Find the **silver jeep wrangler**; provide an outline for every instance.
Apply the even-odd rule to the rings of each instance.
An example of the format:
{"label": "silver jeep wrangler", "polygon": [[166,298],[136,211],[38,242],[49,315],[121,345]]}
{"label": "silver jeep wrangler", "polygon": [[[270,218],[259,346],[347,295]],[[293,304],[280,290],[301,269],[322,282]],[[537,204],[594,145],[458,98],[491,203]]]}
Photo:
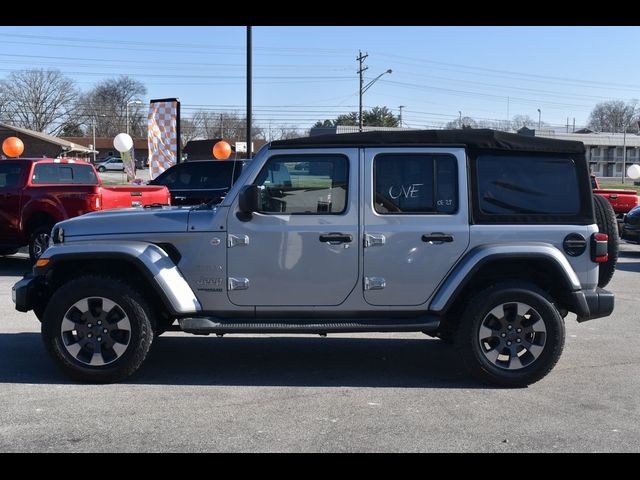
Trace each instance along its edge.
{"label": "silver jeep wrangler", "polygon": [[544,377],[559,360],[565,340],[564,316],[573,311],[579,322],[609,315],[614,307],[614,295],[602,288],[612,277],[618,248],[615,218],[608,204],[593,198],[583,144],[484,130],[376,132],[322,136],[273,142],[262,149],[220,204],[185,208],[124,209],[89,214],[54,225],[51,245],[28,276],[13,286],[17,311],[33,310],[41,321],[44,344],[54,360],[70,377],[87,382],[114,382],[133,374],[146,358],[154,337],[170,329],[196,334],[265,333],[421,332],[455,343],[469,371],[481,380],[504,386],[526,386]]}

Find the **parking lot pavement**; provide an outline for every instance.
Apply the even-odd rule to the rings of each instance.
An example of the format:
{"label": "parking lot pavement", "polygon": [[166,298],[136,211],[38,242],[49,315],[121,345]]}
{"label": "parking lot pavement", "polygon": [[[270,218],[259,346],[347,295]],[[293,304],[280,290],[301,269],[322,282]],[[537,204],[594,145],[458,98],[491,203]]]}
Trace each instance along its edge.
{"label": "parking lot pavement", "polygon": [[69,381],[54,368],[40,341],[38,322],[34,315],[14,311],[9,287],[29,268],[24,254],[0,260],[0,434],[0,451],[63,451],[68,452],[153,451],[527,451],[640,452],[640,246],[624,244],[618,269],[609,288],[616,293],[616,308],[612,317],[577,324],[573,315],[568,316],[566,350],[555,369],[543,380],[525,389],[492,389],[468,379],[450,346],[420,334],[378,334],[313,336],[233,335],[222,338],[168,334],[158,339],[148,360],[131,381],[112,385],[83,385]]}

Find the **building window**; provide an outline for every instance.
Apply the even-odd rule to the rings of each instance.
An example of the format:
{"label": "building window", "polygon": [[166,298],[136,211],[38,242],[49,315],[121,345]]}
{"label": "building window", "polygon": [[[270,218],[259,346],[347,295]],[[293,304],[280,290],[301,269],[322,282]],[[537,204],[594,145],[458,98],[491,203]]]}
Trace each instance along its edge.
{"label": "building window", "polygon": [[622,164],[616,164],[616,172],[620,172],[621,174],[622,170]]}

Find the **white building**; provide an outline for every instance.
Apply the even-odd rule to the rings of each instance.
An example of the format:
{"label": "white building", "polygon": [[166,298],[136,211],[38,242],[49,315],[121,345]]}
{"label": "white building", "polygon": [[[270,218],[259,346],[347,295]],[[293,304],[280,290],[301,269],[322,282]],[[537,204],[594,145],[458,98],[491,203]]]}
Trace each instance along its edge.
{"label": "white building", "polygon": [[626,167],[635,163],[640,163],[640,136],[636,134],[608,133],[566,133],[543,129],[535,132],[536,136],[566,140],[576,140],[584,143],[586,150],[586,157],[592,173],[600,177],[622,177],[623,167],[623,147],[626,148]]}

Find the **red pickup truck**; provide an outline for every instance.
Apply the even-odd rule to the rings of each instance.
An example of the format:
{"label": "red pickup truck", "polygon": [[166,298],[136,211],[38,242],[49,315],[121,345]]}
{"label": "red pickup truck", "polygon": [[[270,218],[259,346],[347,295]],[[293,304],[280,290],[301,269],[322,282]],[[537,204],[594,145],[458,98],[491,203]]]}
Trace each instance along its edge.
{"label": "red pickup truck", "polygon": [[603,197],[610,202],[619,220],[621,220],[624,215],[639,204],[638,199],[638,193],[634,190],[612,189],[601,189],[597,178],[595,175],[591,175],[591,180],[593,193]]}
{"label": "red pickup truck", "polygon": [[0,255],[9,255],[15,253],[20,247],[28,245],[31,259],[35,261],[48,245],[50,231],[55,223],[90,212],[106,209],[144,206],[154,204],[170,204],[170,193],[165,186],[103,186],[93,166],[89,163],[79,161],[52,159],[10,159],[0,161]]}

